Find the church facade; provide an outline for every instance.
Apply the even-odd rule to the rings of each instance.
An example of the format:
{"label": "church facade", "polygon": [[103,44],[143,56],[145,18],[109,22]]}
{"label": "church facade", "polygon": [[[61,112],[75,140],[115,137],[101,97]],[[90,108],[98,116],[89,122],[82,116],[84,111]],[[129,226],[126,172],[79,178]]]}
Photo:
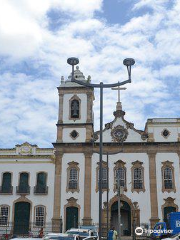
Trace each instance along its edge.
{"label": "church facade", "polygon": [[[34,222],[39,221],[38,226],[46,228],[48,222],[52,222],[52,231],[59,231],[62,225],[63,231],[79,225],[98,225],[99,198],[99,132],[94,132],[94,121],[93,110],[94,88],[87,88],[71,82],[71,75],[67,80],[61,79],[61,84],[58,88],[59,98],[59,110],[57,126],[57,140],[53,143],[54,149],[40,149],[36,146],[28,144],[17,145],[15,149],[8,150],[4,149],[0,150],[1,190],[3,185],[3,173],[12,173],[14,180],[11,185],[14,189],[10,196],[0,192],[0,229],[3,221],[2,207],[8,206],[7,221],[16,222],[18,212],[16,203],[29,203],[29,219],[33,219]],[[117,229],[117,215],[118,209],[117,200],[117,180],[121,186],[121,209],[122,235],[131,235],[133,226],[148,225],[152,226],[160,220],[167,220],[167,214],[172,211],[179,211],[180,203],[180,164],[180,118],[170,118],[148,119],[144,130],[137,130],[132,123],[127,121],[120,102],[118,102],[110,123],[106,123],[103,132],[103,165],[102,178],[103,198],[102,221],[105,230],[107,221],[109,226],[114,225]],[[29,172],[31,176],[31,185],[34,189],[27,194],[22,192],[18,194],[18,181],[21,181],[22,172]],[[82,81],[91,81],[89,76],[87,80],[77,66],[75,73],[76,79]],[[48,186],[49,191],[38,195],[35,191],[46,191]],[[29,175],[22,178],[28,183]],[[44,206],[44,215],[41,213]],[[40,183],[37,188],[38,178]],[[37,206],[41,207],[37,212]]]}

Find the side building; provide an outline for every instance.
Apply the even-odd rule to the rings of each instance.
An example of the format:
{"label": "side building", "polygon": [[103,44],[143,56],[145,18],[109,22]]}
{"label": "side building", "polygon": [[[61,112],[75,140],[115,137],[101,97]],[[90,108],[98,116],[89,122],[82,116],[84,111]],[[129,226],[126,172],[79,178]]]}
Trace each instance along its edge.
{"label": "side building", "polygon": [[21,145],[16,145],[15,148],[9,149],[0,149],[0,222],[0,235],[7,233],[18,235],[26,234],[30,231],[34,232],[34,234],[37,234],[42,227],[45,231],[52,231],[52,222],[54,187],[54,174],[55,170],[54,157],[54,152],[53,148],[40,148],[36,145],[32,145],[27,142]]}
{"label": "side building", "polygon": [[[103,188],[103,228],[105,233],[106,228],[107,216],[109,225],[113,225],[117,228],[118,205],[117,202],[117,179],[123,189],[121,196],[121,205],[122,235],[131,235],[134,223],[136,226],[145,225],[150,225],[151,227],[160,220],[167,220],[167,214],[172,211],[178,211],[180,206],[180,183],[179,179],[180,147],[180,119],[148,119],[144,131],[137,130],[132,123],[124,119],[125,113],[122,109],[121,103],[118,101],[114,115],[114,120],[106,124],[103,133],[103,149],[104,153],[103,158],[103,174],[102,178]],[[80,224],[87,225],[98,224],[98,214],[99,208],[98,197],[99,191],[98,187],[99,165],[99,132],[94,132],[94,121],[100,121],[93,118],[93,110],[94,90],[91,88],[86,88],[70,81],[71,74],[66,82],[63,78],[61,84],[58,88],[59,94],[59,117],[57,125],[57,140],[54,144],[55,150],[55,190],[53,224],[59,225],[62,220],[64,231],[72,227],[76,227]],[[89,81],[89,77],[87,80],[77,66],[75,72],[75,76],[79,81]],[[107,203],[107,190],[109,194],[109,198]],[[107,165],[107,157],[109,161]]]}

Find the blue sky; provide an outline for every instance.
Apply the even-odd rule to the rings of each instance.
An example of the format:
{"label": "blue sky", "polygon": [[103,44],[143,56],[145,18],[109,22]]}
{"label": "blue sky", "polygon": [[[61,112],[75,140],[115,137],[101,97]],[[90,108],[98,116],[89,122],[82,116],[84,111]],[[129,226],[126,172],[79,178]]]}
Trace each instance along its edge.
{"label": "blue sky", "polygon": [[[60,79],[62,75],[67,78],[70,72],[70,68],[66,63],[67,57],[74,56],[80,58],[80,69],[86,77],[90,74],[94,83],[102,81],[109,83],[126,80],[127,76],[126,70],[122,63],[123,59],[127,57],[132,57],[137,61],[132,71],[132,83],[127,85],[127,90],[123,92],[122,97],[123,108],[126,112],[126,120],[133,122],[138,129],[144,129],[147,118],[160,117],[180,117],[180,88],[179,84],[180,76],[180,1],[176,0],[70,0],[18,0],[14,1],[8,0],[0,0],[0,124],[0,148],[10,147],[27,141],[33,144],[37,144],[41,147],[51,147],[56,138],[56,126],[58,110],[58,96],[56,87],[60,85]],[[104,103],[104,123],[112,121],[117,99],[117,95],[106,89]],[[98,130],[99,124],[99,95],[97,90],[95,94],[94,110],[95,114],[95,129]]]}

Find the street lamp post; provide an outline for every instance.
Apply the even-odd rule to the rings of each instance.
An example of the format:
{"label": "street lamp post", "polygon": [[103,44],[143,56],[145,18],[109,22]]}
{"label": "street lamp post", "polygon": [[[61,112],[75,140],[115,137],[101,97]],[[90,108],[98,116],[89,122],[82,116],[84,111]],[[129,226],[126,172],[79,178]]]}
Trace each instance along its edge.
{"label": "street lamp post", "polygon": [[122,236],[121,231],[121,211],[120,213],[121,205],[121,198],[120,200],[121,194],[123,194],[124,189],[123,188],[122,186],[121,188],[120,179],[117,179],[117,189],[118,203],[118,240],[121,240],[121,234]]}
{"label": "street lamp post", "polygon": [[102,240],[102,165],[103,145],[103,134],[102,136],[103,130],[103,89],[106,88],[111,88],[121,86],[127,83],[131,83],[131,66],[135,64],[135,60],[131,58],[126,58],[123,62],[123,64],[127,67],[128,75],[128,80],[125,80],[125,81],[112,84],[105,84],[102,82],[99,83],[101,84],[92,84],[87,82],[83,82],[75,79],[74,76],[74,66],[78,64],[80,59],[73,57],[67,59],[67,63],[71,65],[72,67],[72,77],[71,81],[83,86],[88,87],[95,88],[99,88],[100,90],[100,134],[99,153],[100,151],[99,158],[99,203],[99,240]]}

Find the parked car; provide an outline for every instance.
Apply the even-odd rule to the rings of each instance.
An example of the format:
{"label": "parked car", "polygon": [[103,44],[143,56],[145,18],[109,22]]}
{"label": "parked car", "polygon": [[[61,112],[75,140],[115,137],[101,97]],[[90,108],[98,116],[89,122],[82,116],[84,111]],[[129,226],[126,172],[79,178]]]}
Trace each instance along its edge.
{"label": "parked car", "polygon": [[93,232],[93,236],[97,236],[98,238],[98,227],[96,225],[92,225],[84,226],[82,225],[78,228],[83,229],[88,229]]}
{"label": "parked car", "polygon": [[75,234],[70,234],[64,233],[66,234],[60,233],[48,233],[48,234],[44,236],[43,240],[79,240],[79,236]]}
{"label": "parked car", "polygon": [[38,240],[42,240],[42,238],[17,238],[19,237],[15,238],[13,237],[9,239],[18,240],[36,240],[34,239]]}
{"label": "parked car", "polygon": [[78,236],[82,239],[85,239],[86,238],[90,240],[89,237],[95,237],[92,239],[97,239],[97,233],[96,233],[90,229],[86,229],[82,228],[84,229],[79,228],[75,229],[77,228],[73,228],[66,231],[67,234],[73,234],[80,235]]}

